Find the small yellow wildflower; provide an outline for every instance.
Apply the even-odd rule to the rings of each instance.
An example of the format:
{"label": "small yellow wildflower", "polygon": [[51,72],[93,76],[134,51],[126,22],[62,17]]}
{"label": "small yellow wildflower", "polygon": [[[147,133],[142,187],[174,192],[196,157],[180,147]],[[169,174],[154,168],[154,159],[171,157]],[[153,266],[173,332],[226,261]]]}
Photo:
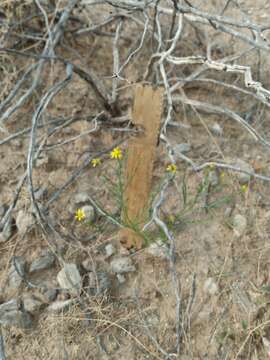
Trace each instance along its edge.
{"label": "small yellow wildflower", "polygon": [[84,211],[81,209],[77,209],[75,216],[75,219],[80,222],[80,221],[84,220],[86,216]]}
{"label": "small yellow wildflower", "polygon": [[93,167],[96,167],[101,164],[101,159],[99,158],[96,158],[92,159],[91,163]]}
{"label": "small yellow wildflower", "polygon": [[223,179],[225,176],[225,172],[223,170],[220,174],[220,178]]}
{"label": "small yellow wildflower", "polygon": [[241,188],[242,192],[246,193],[248,189],[248,185],[246,184],[242,185]]}
{"label": "small yellow wildflower", "polygon": [[177,168],[175,164],[169,164],[166,169],[168,173],[169,172],[173,174],[175,174],[177,170]]}
{"label": "small yellow wildflower", "polygon": [[122,159],[123,156],[122,153],[121,149],[118,147],[114,148],[111,152],[111,154],[110,154],[112,159]]}
{"label": "small yellow wildflower", "polygon": [[212,170],[214,170],[216,166],[214,163],[213,163],[209,165],[209,168]]}

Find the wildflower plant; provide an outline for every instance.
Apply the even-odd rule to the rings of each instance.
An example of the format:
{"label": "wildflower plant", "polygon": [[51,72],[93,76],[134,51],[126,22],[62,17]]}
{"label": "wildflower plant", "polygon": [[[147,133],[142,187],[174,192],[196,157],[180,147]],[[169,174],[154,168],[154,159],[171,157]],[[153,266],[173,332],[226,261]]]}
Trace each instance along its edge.
{"label": "wildflower plant", "polygon": [[111,152],[111,159],[115,159],[120,160],[123,158],[122,150],[118,147],[115,147]]}
{"label": "wildflower plant", "polygon": [[[146,224],[151,217],[153,209],[151,207],[153,201],[159,193],[164,183],[169,181],[176,186],[177,192],[180,196],[180,202],[182,205],[182,209],[170,215],[165,215],[164,219],[170,231],[181,229],[184,223],[194,222],[194,219],[190,219],[191,213],[197,213],[202,209],[209,211],[231,201],[231,196],[220,197],[219,194],[226,184],[223,183],[215,186],[211,186],[210,172],[216,171],[221,179],[224,177],[224,172],[219,172],[215,164],[212,163],[204,169],[200,182],[197,186],[195,193],[191,194],[186,181],[186,176],[183,175],[181,187],[175,177],[178,171],[176,163],[168,163],[164,170],[163,175],[159,180],[150,196],[147,208],[145,212],[146,218],[143,220]],[[124,171],[126,154],[121,148],[117,146],[109,154],[113,172],[113,177],[102,173],[102,179],[104,179],[109,192],[115,198],[117,207],[113,214],[102,209],[104,215],[119,224],[131,229],[143,238],[146,245],[151,243],[157,235],[165,242],[167,241],[166,235],[159,228],[158,233],[153,234],[153,229],[148,229],[142,230],[144,224],[134,219],[130,220],[128,214],[127,206],[125,202],[125,189],[131,179],[124,179]],[[77,209],[75,217],[79,223],[86,219],[86,215],[82,209]],[[98,167],[101,163],[101,158],[95,158],[90,161],[93,168]],[[101,229],[98,224],[88,224],[94,226],[97,231]],[[241,186],[242,193],[247,192],[247,187]],[[103,206],[97,205],[101,208]]]}
{"label": "wildflower plant", "polygon": [[77,208],[75,215],[75,219],[80,222],[84,220],[86,216],[85,212],[84,211],[84,210],[79,208],[78,210]]}
{"label": "wildflower plant", "polygon": [[99,158],[95,158],[91,160],[92,167],[94,167],[94,168],[100,165],[101,163],[101,159]]}
{"label": "wildflower plant", "polygon": [[120,147],[115,147],[110,153],[110,157],[116,164],[115,173],[116,177],[116,181],[114,181],[112,177],[108,177],[106,174],[102,174],[102,178],[106,184],[107,188],[111,189],[109,191],[113,196],[116,199],[118,210],[117,212],[121,214],[122,209],[124,205],[124,199],[123,201],[124,191],[123,173],[124,163],[124,155]]}
{"label": "wildflower plant", "polygon": [[175,174],[177,170],[177,166],[176,165],[172,163],[173,164],[169,164],[166,169],[167,172],[173,174],[173,175]]}

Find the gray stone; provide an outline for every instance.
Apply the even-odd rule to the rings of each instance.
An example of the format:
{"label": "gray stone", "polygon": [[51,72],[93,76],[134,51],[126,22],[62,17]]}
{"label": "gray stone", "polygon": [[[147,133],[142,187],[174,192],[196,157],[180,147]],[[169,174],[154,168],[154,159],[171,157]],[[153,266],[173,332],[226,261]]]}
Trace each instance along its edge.
{"label": "gray stone", "polygon": [[25,233],[27,229],[29,229],[34,222],[32,215],[32,214],[29,213],[24,211],[25,210],[20,210],[17,215],[16,220],[16,224],[18,231],[19,234],[21,234]]}
{"label": "gray stone", "polygon": [[182,144],[178,144],[174,146],[174,148],[175,152],[184,153],[188,153],[191,149],[191,145],[188,143],[180,143]]}
{"label": "gray stone", "polygon": [[120,257],[113,259],[110,264],[111,268],[114,273],[118,273],[120,274],[125,273],[132,272],[136,271],[136,269],[132,262],[132,260],[128,257]]}
{"label": "gray stone", "polygon": [[5,242],[9,240],[12,235],[12,220],[10,217],[9,219],[6,223],[4,227],[0,233],[0,243],[3,242]]}
{"label": "gray stone", "polygon": [[246,171],[251,174],[249,174],[241,172],[236,173],[239,181],[241,184],[245,184],[249,182],[250,181],[253,174],[254,174],[254,170],[250,164],[241,159],[236,159],[235,163],[234,161],[234,166],[242,170],[242,171]]}
{"label": "gray stone", "polygon": [[107,273],[103,271],[99,271],[95,273],[94,272],[90,272],[88,276],[89,276],[89,283],[87,291],[89,295],[94,296],[102,294],[109,291],[111,288],[111,281]]}
{"label": "gray stone", "polygon": [[33,297],[25,297],[23,301],[25,310],[30,313],[34,313],[38,311],[42,305],[42,303],[38,300]]}
{"label": "gray stone", "polygon": [[30,314],[24,310],[20,310],[18,301],[15,299],[11,299],[11,300],[7,302],[0,305],[0,324],[4,326],[13,326],[26,329],[26,328],[30,328],[32,326],[32,322]]}
{"label": "gray stone", "polygon": [[57,289],[50,288],[52,289],[46,289],[48,290],[44,291],[44,294],[43,295],[46,302],[51,302],[55,300],[57,296]]}
{"label": "gray stone", "polygon": [[216,123],[210,128],[212,129],[210,129],[213,134],[217,136],[222,136],[223,132],[223,128],[217,123]]}
{"label": "gray stone", "polygon": [[[25,275],[25,271],[26,261],[21,257],[14,257],[12,263],[9,273],[9,287],[12,289],[18,289],[21,284],[23,280],[23,276]],[[14,264],[15,262],[16,266]]]}
{"label": "gray stone", "polygon": [[233,229],[234,233],[237,238],[241,237],[245,232],[247,227],[247,220],[244,216],[240,214],[236,214],[233,219]]}
{"label": "gray stone", "polygon": [[57,301],[53,302],[47,309],[49,311],[47,312],[58,313],[68,310],[70,307],[74,302],[74,300],[72,299],[67,299],[69,300]]}
{"label": "gray stone", "polygon": [[83,220],[87,221],[91,221],[91,222],[95,220],[95,211],[93,207],[94,206],[88,205],[84,205],[81,209],[85,214],[85,219]]}
{"label": "gray stone", "polygon": [[108,258],[115,254],[116,250],[114,246],[111,244],[107,244],[105,247],[106,258]]}
{"label": "gray stone", "polygon": [[124,284],[126,281],[126,279],[124,275],[122,274],[117,274],[116,276],[118,280],[118,281],[120,284]]}
{"label": "gray stone", "polygon": [[29,271],[30,274],[35,272],[47,269],[52,267],[54,263],[55,259],[54,255],[50,252],[48,252],[42,256],[41,257],[36,259],[31,263]]}
{"label": "gray stone", "polygon": [[68,290],[71,294],[76,295],[81,291],[82,281],[81,277],[76,265],[72,263],[66,263],[63,268],[58,274],[57,276],[57,280],[61,288],[64,289]]}
{"label": "gray stone", "polygon": [[146,250],[147,253],[155,257],[157,257],[163,259],[169,259],[169,250],[167,246],[159,239],[155,242],[150,244],[149,246]]}
{"label": "gray stone", "polygon": [[205,293],[206,293],[213,296],[214,295],[219,291],[218,286],[214,280],[214,279],[210,277],[211,278],[209,278],[205,281],[203,289]]}

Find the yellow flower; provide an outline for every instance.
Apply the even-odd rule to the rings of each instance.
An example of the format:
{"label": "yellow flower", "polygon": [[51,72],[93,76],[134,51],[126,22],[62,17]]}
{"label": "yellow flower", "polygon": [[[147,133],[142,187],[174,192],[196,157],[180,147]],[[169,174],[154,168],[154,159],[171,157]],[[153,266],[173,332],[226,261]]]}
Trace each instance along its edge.
{"label": "yellow flower", "polygon": [[84,211],[81,209],[77,209],[75,216],[75,219],[80,222],[80,221],[84,220],[86,216]]}
{"label": "yellow flower", "polygon": [[209,168],[212,170],[214,170],[216,166],[214,163],[213,163],[209,165]]}
{"label": "yellow flower", "polygon": [[101,159],[99,158],[96,158],[92,159],[91,163],[93,167],[96,167],[101,164]]}
{"label": "yellow flower", "polygon": [[175,164],[169,164],[166,169],[168,173],[169,172],[173,174],[175,174],[177,170],[177,168]]}
{"label": "yellow flower", "polygon": [[223,179],[225,176],[225,172],[223,170],[220,174],[220,178]]}
{"label": "yellow flower", "polygon": [[118,147],[114,148],[111,152],[111,154],[110,154],[112,159],[122,159],[122,155],[123,157],[121,149]]}
{"label": "yellow flower", "polygon": [[241,188],[242,192],[245,192],[243,193],[247,192],[248,188],[248,185],[246,184],[242,185]]}

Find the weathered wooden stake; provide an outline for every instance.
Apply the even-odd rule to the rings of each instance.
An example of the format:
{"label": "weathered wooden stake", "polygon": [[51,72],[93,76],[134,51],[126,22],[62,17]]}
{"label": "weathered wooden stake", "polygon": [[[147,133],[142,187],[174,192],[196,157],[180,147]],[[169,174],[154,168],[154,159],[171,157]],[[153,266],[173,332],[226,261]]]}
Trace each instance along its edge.
{"label": "weathered wooden stake", "polygon": [[135,92],[135,96],[133,110],[133,124],[138,128],[143,130],[142,134],[129,140],[128,148],[126,172],[124,196],[124,208],[122,214],[122,221],[130,227],[120,230],[120,238],[123,245],[128,248],[134,247],[138,249],[142,248],[142,238],[138,232],[144,224],[147,218],[149,203],[149,197],[151,188],[153,169],[161,120],[162,110],[162,88],[154,89],[150,86],[137,85]]}

